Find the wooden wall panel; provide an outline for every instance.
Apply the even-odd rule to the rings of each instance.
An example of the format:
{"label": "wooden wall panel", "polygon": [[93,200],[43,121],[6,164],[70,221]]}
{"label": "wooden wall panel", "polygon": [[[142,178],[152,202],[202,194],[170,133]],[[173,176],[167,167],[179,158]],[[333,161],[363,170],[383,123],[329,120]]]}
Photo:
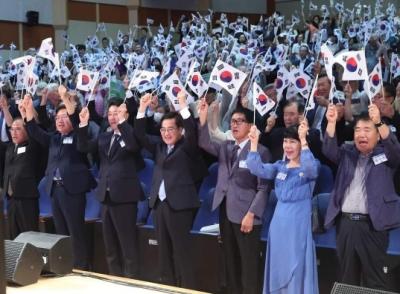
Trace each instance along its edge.
{"label": "wooden wall panel", "polygon": [[23,27],[23,50],[26,50],[33,47],[34,48],[39,48],[41,44],[41,41],[46,38],[51,37],[52,37],[54,41],[54,29],[52,26],[44,25],[28,26],[24,24]]}
{"label": "wooden wall panel", "polygon": [[139,21],[139,25],[143,25],[141,26],[147,25],[146,20],[148,18],[150,18],[154,20],[154,25],[152,26],[156,26],[158,27],[160,23],[164,26],[168,25],[168,10],[166,9],[159,9],[153,8],[139,7],[138,9]]}
{"label": "wooden wall panel", "polygon": [[110,5],[106,4],[100,4],[99,7],[100,17],[100,22],[110,23],[125,24],[129,24],[129,19],[128,10],[127,6]]}
{"label": "wooden wall panel", "polygon": [[92,21],[96,22],[96,4],[92,3],[79,2],[70,0],[69,2],[68,0],[68,19],[86,21]]}
{"label": "wooden wall panel", "polygon": [[15,44],[17,48],[17,50],[20,50],[19,40],[19,36],[18,23],[14,22],[10,22],[0,21],[0,33],[0,44],[4,45],[3,49],[8,50],[11,43]]}

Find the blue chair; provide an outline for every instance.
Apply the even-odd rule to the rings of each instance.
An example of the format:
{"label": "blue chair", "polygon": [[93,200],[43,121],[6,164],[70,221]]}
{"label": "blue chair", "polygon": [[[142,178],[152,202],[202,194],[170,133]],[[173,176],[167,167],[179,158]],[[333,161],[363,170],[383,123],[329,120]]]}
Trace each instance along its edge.
{"label": "blue chair", "polygon": [[202,183],[199,190],[199,196],[200,200],[202,200],[207,197],[209,190],[216,187],[217,182],[218,170],[218,162],[214,162],[208,169],[209,175],[203,179]]}
{"label": "blue chair", "polygon": [[149,207],[149,203],[148,199],[144,199],[146,200],[139,201],[137,205],[138,206],[137,215],[137,224],[144,224],[147,222],[149,214],[150,209]]}
{"label": "blue chair", "polygon": [[52,215],[51,202],[50,194],[49,196],[45,191],[45,181],[46,177],[43,177],[39,183],[38,188],[40,196],[39,199],[39,206],[40,216],[43,217],[51,217]]}
{"label": "blue chair", "polygon": [[315,185],[313,194],[315,195],[325,193],[330,193],[333,189],[334,184],[334,180],[333,173],[330,167],[326,165],[321,165],[318,177],[316,181],[316,185]]}
{"label": "blue chair", "polygon": [[141,170],[138,174],[139,179],[144,186],[144,192],[147,198],[150,193],[154,166],[154,161],[150,159],[146,158],[144,158],[145,164],[145,168]]}
{"label": "blue chair", "polygon": [[100,218],[101,214],[101,205],[99,201],[97,199],[95,194],[96,190],[91,190],[90,192],[86,193],[86,201],[85,216],[85,220],[88,221],[92,221],[97,220]]}
{"label": "blue chair", "polygon": [[208,191],[207,196],[203,199],[202,200],[201,205],[196,215],[192,228],[192,233],[203,233],[199,231],[202,230],[200,229],[206,226],[217,224],[219,223],[219,208],[218,208],[213,211],[211,211],[212,207],[212,204],[214,196],[215,188],[213,188]]}
{"label": "blue chair", "polygon": [[[324,233],[322,234],[314,234],[314,240],[316,247],[318,247],[336,249],[336,227],[332,227]],[[314,196],[313,200],[314,204],[318,203],[319,211],[320,215],[325,217],[327,209],[329,203],[330,195],[329,193],[324,193]]]}
{"label": "blue chair", "polygon": [[389,233],[389,243],[387,251],[387,254],[396,255],[400,255],[400,228],[395,228],[397,229],[390,230]]}
{"label": "blue chair", "polygon": [[143,227],[148,228],[154,228],[154,219],[153,217],[154,213],[152,209],[151,209],[148,215],[145,225],[141,226]]}
{"label": "blue chair", "polygon": [[261,240],[266,242],[268,238],[269,228],[274,212],[277,202],[277,200],[276,195],[274,190],[273,189],[270,193],[265,211],[264,211],[262,228],[261,231]]}

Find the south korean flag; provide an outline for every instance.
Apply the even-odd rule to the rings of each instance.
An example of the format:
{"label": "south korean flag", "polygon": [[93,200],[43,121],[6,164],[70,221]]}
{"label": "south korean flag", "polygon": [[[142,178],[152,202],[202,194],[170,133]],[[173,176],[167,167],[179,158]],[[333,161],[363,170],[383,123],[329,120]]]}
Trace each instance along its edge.
{"label": "south korean flag", "polygon": [[210,75],[209,86],[217,89],[223,88],[228,92],[234,97],[236,96],[240,88],[247,76],[248,75],[238,70],[226,63],[220,60],[218,60],[215,65]]}
{"label": "south korean flag", "polygon": [[364,89],[370,99],[372,99],[381,89],[383,84],[382,83],[382,73],[381,64],[382,63],[378,62],[371,73],[369,75],[369,83],[365,82],[364,85]]}
{"label": "south korean flag", "polygon": [[82,69],[80,69],[77,79],[77,84],[76,88],[80,90],[88,92],[92,92],[98,80],[99,76],[99,72],[94,72]]}
{"label": "south korean flag", "polygon": [[341,65],[344,69],[342,80],[348,81],[353,80],[364,80],[368,79],[368,74],[366,62],[365,53],[362,49],[359,51],[354,51],[344,52],[339,54],[335,57],[335,61]]}
{"label": "south korean flag", "polygon": [[195,61],[194,61],[191,66],[186,82],[187,84],[194,93],[199,97],[200,97],[206,92],[208,88],[208,84],[204,81],[198,69],[201,65]]}
{"label": "south korean flag", "polygon": [[258,112],[261,116],[263,116],[275,106],[275,102],[266,95],[259,85],[255,82],[253,84],[253,103],[254,107]]}
{"label": "south korean flag", "polygon": [[307,99],[309,95],[311,90],[312,84],[310,77],[306,74],[297,69],[295,69],[290,72],[290,80],[297,92]]}
{"label": "south korean flag", "polygon": [[169,78],[162,83],[161,88],[162,92],[164,92],[170,101],[176,111],[179,111],[180,109],[178,98],[178,96],[179,92],[184,91],[187,96],[187,103],[189,104],[194,102],[194,98],[188,93],[187,92],[184,87],[181,83],[178,76],[174,72]]}
{"label": "south korean flag", "polygon": [[135,88],[141,93],[150,89],[153,89],[155,85],[154,80],[159,76],[159,72],[154,72],[148,71],[142,70],[144,71],[139,71],[135,73],[129,85],[129,89],[133,89]]}

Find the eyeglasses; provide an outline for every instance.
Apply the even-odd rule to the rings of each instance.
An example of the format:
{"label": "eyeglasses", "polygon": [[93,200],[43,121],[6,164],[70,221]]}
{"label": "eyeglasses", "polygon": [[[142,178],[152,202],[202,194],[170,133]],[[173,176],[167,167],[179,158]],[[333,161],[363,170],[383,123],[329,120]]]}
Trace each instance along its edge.
{"label": "eyeglasses", "polygon": [[176,130],[178,129],[175,127],[171,127],[169,128],[162,128],[161,127],[160,132],[164,134],[165,133],[171,133],[175,131]]}
{"label": "eyeglasses", "polygon": [[243,124],[244,123],[246,123],[246,120],[242,119],[231,119],[230,124],[233,125],[237,125],[239,126]]}

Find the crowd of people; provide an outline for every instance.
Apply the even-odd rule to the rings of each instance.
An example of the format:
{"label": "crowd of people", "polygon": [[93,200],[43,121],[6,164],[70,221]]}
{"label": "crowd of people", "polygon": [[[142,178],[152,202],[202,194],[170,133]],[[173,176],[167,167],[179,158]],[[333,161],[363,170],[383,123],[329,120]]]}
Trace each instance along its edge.
{"label": "crowd of people", "polygon": [[[209,165],[218,161],[218,176],[211,209],[219,209],[219,226],[223,247],[228,293],[259,293],[260,237],[264,213],[269,199],[273,193],[278,200],[269,229],[263,287],[263,293],[319,293],[317,266],[311,216],[313,191],[322,164],[328,166],[336,179],[325,218],[326,227],[336,226],[337,251],[340,267],[338,279],[344,283],[385,290],[393,290],[387,253],[389,230],[400,226],[400,143],[400,61],[398,57],[400,20],[392,3],[384,10],[383,1],[377,1],[372,14],[371,6],[357,4],[351,11],[341,4],[316,6],[309,2],[310,18],[305,18],[303,1],[301,14],[284,17],[277,12],[253,25],[246,17],[239,17],[230,24],[225,13],[216,18],[213,14],[182,16],[178,24],[167,29],[160,25],[156,34],[152,32],[150,18],[147,27],[135,27],[126,36],[120,31],[114,43],[103,24],[81,45],[72,45],[59,56],[54,54],[52,44],[45,50],[30,50],[29,55],[5,62],[0,77],[0,153],[2,194],[7,200],[7,213],[11,240],[24,231],[39,230],[38,182],[43,179],[46,194],[50,195],[53,218],[57,234],[72,236],[75,268],[90,269],[84,226],[85,218],[85,194],[94,189],[102,207],[101,218],[109,274],[134,278],[139,276],[137,229],[137,203],[146,198],[153,213],[159,256],[159,283],[194,288],[196,278],[190,259],[190,232],[200,201],[198,192]],[[137,173],[144,168],[144,156],[155,161],[150,193],[145,195]],[[255,95],[256,85],[262,88],[264,99]]]}

